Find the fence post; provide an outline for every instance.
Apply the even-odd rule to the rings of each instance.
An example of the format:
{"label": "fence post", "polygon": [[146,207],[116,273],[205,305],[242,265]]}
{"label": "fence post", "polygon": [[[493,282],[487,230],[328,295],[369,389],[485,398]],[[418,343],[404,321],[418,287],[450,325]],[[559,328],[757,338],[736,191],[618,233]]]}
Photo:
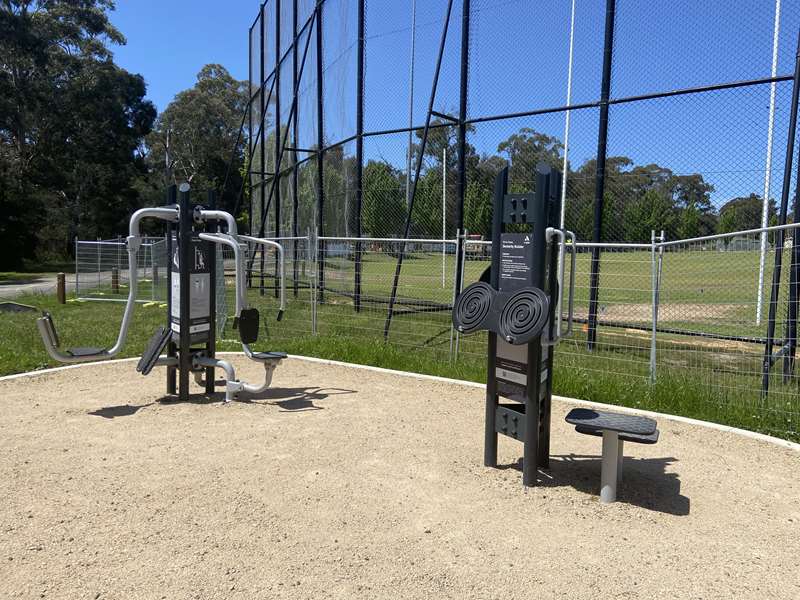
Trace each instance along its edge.
{"label": "fence post", "polygon": [[[319,257],[320,243],[318,236],[318,231],[316,228],[313,243],[313,267],[311,287],[312,297],[311,313],[312,329],[312,335],[317,336],[317,321],[318,283],[321,279],[321,276],[318,271],[320,267]],[[309,242],[313,242],[310,238]]]}
{"label": "fence post", "polygon": [[298,122],[298,35],[298,0],[293,0],[293,48],[292,52],[293,74],[293,104],[295,108],[292,117],[292,144],[293,150],[292,189],[292,222],[293,252],[292,265],[294,298],[298,298],[298,236],[298,216],[299,200],[298,187],[299,181],[297,149],[299,145]]}
{"label": "fence post", "polygon": [[75,238],[75,298],[79,298],[79,254],[78,256],[79,248],[79,241],[77,235]]}
{"label": "fence post", "polygon": [[111,275],[111,290],[112,294],[119,294],[119,268],[115,266],[112,268]]}
{"label": "fence post", "polygon": [[[365,0],[359,0],[358,7],[357,75],[356,92],[357,96],[356,111],[356,204],[356,217],[355,221],[357,238],[362,238],[362,215],[363,189],[363,135],[364,117],[363,113],[364,105],[364,64],[365,42]],[[354,279],[354,307],[356,312],[360,312],[361,306],[362,272],[362,246],[360,241],[356,241],[355,252]]]}
{"label": "fence post", "polygon": [[100,242],[101,240],[98,236],[97,241],[97,287],[100,288],[101,286],[101,246]]}
{"label": "fence post", "polygon": [[[602,240],[606,158],[607,148],[609,103],[611,80],[614,26],[615,16],[615,0],[606,0],[604,51],[600,105],[596,167],[593,242],[598,245]],[[587,339],[589,351],[593,349],[596,341],[599,292],[599,278],[600,246],[592,246],[590,281],[590,294]]]}
{"label": "fence post", "polygon": [[65,277],[65,273],[59,272],[57,275],[57,300],[59,304],[66,304],[66,292]]}
{"label": "fence post", "polygon": [[[316,240],[319,244],[319,236],[324,236],[324,142],[323,67],[323,46],[322,23],[323,4],[322,0],[317,0],[316,9],[316,28],[315,32],[317,52],[316,68],[317,86],[316,92],[317,108],[317,217]],[[322,268],[318,268],[317,277],[318,293],[324,299],[324,254],[321,258],[323,262]],[[317,248],[317,260],[320,260],[320,248]]]}
{"label": "fence post", "polygon": [[466,176],[466,120],[467,116],[469,44],[471,0],[463,0],[462,7],[462,16],[460,68],[459,113],[458,122],[458,174],[455,219],[457,246],[455,254],[456,261],[454,288],[458,287],[460,283],[462,251],[463,241],[460,236],[464,226],[464,205],[467,185]]}

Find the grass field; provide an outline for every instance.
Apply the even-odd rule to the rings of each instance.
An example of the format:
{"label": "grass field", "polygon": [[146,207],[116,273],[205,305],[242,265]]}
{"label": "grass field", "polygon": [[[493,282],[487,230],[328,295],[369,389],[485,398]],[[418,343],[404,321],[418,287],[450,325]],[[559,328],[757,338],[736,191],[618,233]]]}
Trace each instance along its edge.
{"label": "grass field", "polygon": [[[763,345],[679,335],[658,334],[656,384],[649,384],[650,332],[631,328],[651,325],[651,259],[649,251],[604,253],[601,265],[600,319],[629,327],[601,327],[595,349],[587,351],[584,328],[577,324],[574,336],[558,346],[554,387],[559,394],[707,419],[798,440],[800,405],[796,376],[784,384],[775,366],[769,398],[762,400],[759,392]],[[415,312],[420,300],[446,305],[452,301],[453,255],[445,256],[443,285],[441,253],[413,253],[405,260],[398,291],[398,301],[387,344],[382,340],[396,257],[380,252],[365,252],[362,275],[362,310],[355,312],[352,299],[354,264],[345,257],[327,256],[325,267],[325,289],[316,308],[316,335],[312,333],[311,273],[302,262],[297,266],[302,283],[295,296],[290,289],[290,304],[282,323],[274,320],[278,304],[271,289],[249,291],[249,302],[260,309],[265,333],[260,348],[478,381],[485,380],[485,335],[466,336],[457,341],[458,353],[454,353],[449,311]],[[755,325],[755,295],[758,266],[758,252],[666,252],[664,259],[659,326],[737,336],[764,336],[764,326]],[[111,302],[73,302],[59,306],[51,296],[29,295],[17,299],[52,313],[65,346],[113,344],[124,305]],[[35,327],[35,313],[0,314],[0,375],[54,366],[45,353]],[[139,305],[124,356],[139,356],[155,328],[165,322],[164,308]],[[589,255],[578,255],[576,290],[576,315],[587,314]],[[469,259],[465,266],[465,285],[477,280],[489,261]],[[220,334],[220,349],[240,350],[236,333],[229,328]],[[232,311],[233,298],[230,280],[227,290],[228,313]],[[146,297],[151,283],[145,280],[139,287]],[[110,289],[100,288],[101,297],[111,297]],[[765,280],[772,278],[770,260]]]}

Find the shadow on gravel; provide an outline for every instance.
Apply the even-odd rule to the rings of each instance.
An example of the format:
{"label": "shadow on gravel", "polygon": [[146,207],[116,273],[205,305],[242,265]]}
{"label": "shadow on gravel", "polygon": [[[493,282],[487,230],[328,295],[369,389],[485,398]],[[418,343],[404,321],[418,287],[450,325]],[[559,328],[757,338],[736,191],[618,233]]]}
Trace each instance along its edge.
{"label": "shadow on gravel", "polygon": [[[624,460],[622,481],[617,491],[617,501],[622,502],[658,512],[679,516],[684,516],[690,514],[690,499],[680,494],[681,483],[676,473],[666,473],[666,468],[678,460],[673,457],[646,459],[625,456]],[[538,486],[547,487],[571,486],[577,490],[598,497],[599,502],[601,463],[601,457],[570,454],[551,456],[549,470],[540,470]],[[499,466],[499,468],[513,468],[521,471],[522,459],[515,463]]]}
{"label": "shadow on gravel", "polygon": [[[271,388],[259,394],[242,394],[242,398],[235,400],[241,404],[257,406],[273,405],[280,407],[281,412],[295,412],[311,410],[323,410],[323,407],[315,405],[314,401],[323,400],[335,395],[352,394],[354,390],[331,388],[299,388]],[[110,419],[134,415],[140,410],[156,404],[163,405],[173,405],[181,403],[176,396],[166,395],[153,402],[141,405],[121,405],[105,407],[88,413],[90,415]],[[224,403],[224,392],[219,391],[213,394],[197,393],[190,394],[187,403],[194,404],[207,404]]]}
{"label": "shadow on gravel", "polygon": [[102,417],[107,419],[111,419],[119,417],[130,416],[142,409],[150,406],[154,403],[149,403],[142,405],[122,405],[105,407],[88,413],[89,415]]}
{"label": "shadow on gravel", "polygon": [[[308,388],[300,387],[296,388],[270,388],[260,394],[252,395],[247,395],[240,400],[244,403],[274,405],[279,406],[283,412],[294,412],[312,410],[322,410],[323,407],[315,405],[314,401],[323,400],[335,395],[353,394],[355,390],[331,388],[318,388],[314,387]],[[268,402],[257,402],[264,399]]]}

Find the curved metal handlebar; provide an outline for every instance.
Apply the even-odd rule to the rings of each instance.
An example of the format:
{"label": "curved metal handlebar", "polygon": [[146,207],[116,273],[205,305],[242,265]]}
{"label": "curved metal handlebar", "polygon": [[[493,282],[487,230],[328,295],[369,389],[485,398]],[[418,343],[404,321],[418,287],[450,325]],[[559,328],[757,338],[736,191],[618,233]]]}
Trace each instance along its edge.
{"label": "curved metal handlebar", "polygon": [[574,293],[576,263],[576,249],[574,232],[550,227],[546,230],[546,242],[551,242],[554,238],[558,238],[561,250],[565,252],[567,247],[566,239],[570,238],[572,242],[568,248],[571,255],[570,280],[568,299],[567,330],[562,332],[563,309],[562,309],[564,290],[565,261],[561,259],[557,275],[558,295],[555,312],[556,318],[554,339],[544,341],[542,345],[551,346],[557,345],[562,338],[571,334],[573,329]]}
{"label": "curved metal handlebar", "polygon": [[113,357],[121,351],[125,344],[136,301],[138,281],[136,253],[141,243],[139,224],[145,218],[155,218],[173,222],[178,220],[179,212],[177,208],[146,208],[138,210],[131,216],[129,227],[129,235],[126,240],[129,267],[129,291],[124,313],[117,339],[114,345],[107,349],[84,349],[80,352],[74,351],[65,353],[59,350],[59,342],[51,317],[47,314],[37,320],[37,326],[48,354],[55,360],[64,363],[78,363],[102,360]]}
{"label": "curved metal handlebar", "polygon": [[285,282],[284,259],[284,249],[282,245],[274,241],[263,238],[259,238],[246,235],[240,235],[239,238],[245,241],[266,246],[274,247],[277,250],[280,267],[279,268],[281,284],[280,293],[280,303],[278,320],[280,320],[285,309]]}

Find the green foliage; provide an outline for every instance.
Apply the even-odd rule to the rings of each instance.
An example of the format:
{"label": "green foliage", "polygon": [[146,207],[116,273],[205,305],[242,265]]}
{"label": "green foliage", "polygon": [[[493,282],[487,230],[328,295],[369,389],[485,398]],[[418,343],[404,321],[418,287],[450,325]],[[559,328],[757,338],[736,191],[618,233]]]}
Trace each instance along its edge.
{"label": "green foliage", "polygon": [[403,225],[406,211],[405,196],[401,187],[400,173],[386,162],[370,161],[364,167],[363,175],[364,187],[362,202],[362,230],[365,236],[372,237],[394,237],[402,234]]}
{"label": "green foliage", "polygon": [[148,165],[154,174],[154,188],[160,189],[170,184],[185,181],[190,183],[195,190],[202,191],[214,189],[222,192],[218,200],[218,208],[233,210],[242,182],[242,166],[245,160],[245,134],[237,140],[240,123],[248,101],[247,83],[234,79],[223,66],[216,64],[204,65],[197,76],[197,82],[192,88],[180,92],[157,119],[153,130],[146,139]]}
{"label": "green foliage", "polygon": [[114,64],[108,45],[124,43],[124,38],[109,22],[106,12],[114,6],[110,0],[68,0],[35,1],[11,0],[0,4],[0,142],[0,194],[6,216],[0,224],[0,269],[21,265],[23,258],[63,256],[70,250],[73,236],[93,237],[116,234],[130,209],[139,205],[135,182],[145,169],[139,151],[142,137],[149,132],[156,114],[153,105],[144,99],[145,87],[142,77],[128,73]]}

